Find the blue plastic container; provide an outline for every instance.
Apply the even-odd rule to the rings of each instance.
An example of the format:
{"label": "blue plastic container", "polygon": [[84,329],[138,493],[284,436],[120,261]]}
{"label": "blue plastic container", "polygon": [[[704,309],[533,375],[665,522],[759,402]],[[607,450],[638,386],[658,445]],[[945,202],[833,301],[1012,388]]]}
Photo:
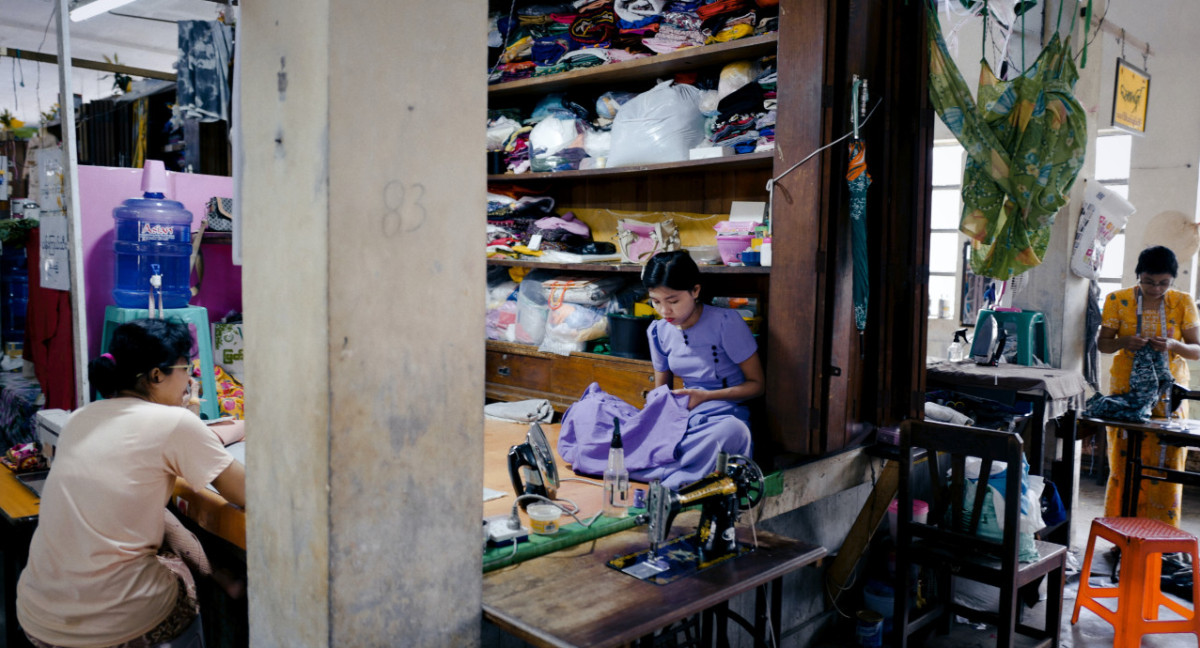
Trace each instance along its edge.
{"label": "blue plastic container", "polygon": [[162,161],[148,160],[144,166],[142,182],[143,197],[127,199],[113,211],[114,224],[115,280],[112,294],[116,305],[125,308],[147,308],[151,291],[152,266],[157,266],[162,276],[162,306],[169,309],[187,307],[190,297],[191,213],[179,202],[165,199],[166,177]]}

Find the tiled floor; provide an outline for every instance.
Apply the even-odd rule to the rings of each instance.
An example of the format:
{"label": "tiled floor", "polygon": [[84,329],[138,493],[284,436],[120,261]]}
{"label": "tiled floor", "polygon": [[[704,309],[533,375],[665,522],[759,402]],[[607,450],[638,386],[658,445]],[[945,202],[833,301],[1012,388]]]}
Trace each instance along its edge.
{"label": "tiled floor", "polygon": [[[1075,519],[1081,522],[1072,526],[1071,551],[1077,557],[1074,574],[1069,575],[1064,599],[1064,619],[1061,645],[1065,648],[1106,648],[1113,645],[1113,627],[1088,610],[1081,610],[1079,624],[1070,625],[1070,615],[1074,608],[1079,579],[1078,569],[1082,566],[1091,519],[1103,516],[1104,486],[1096,484],[1096,480],[1082,477],[1080,487],[1081,494],[1075,510]],[[1184,489],[1182,529],[1200,537],[1200,490],[1188,486]],[[1177,634],[1146,635],[1141,644],[1143,648],[1188,648],[1198,646],[1196,636]],[[1094,584],[1107,585],[1111,566],[1108,562],[1098,565],[1102,545],[1112,546],[1098,540],[1092,571]]]}

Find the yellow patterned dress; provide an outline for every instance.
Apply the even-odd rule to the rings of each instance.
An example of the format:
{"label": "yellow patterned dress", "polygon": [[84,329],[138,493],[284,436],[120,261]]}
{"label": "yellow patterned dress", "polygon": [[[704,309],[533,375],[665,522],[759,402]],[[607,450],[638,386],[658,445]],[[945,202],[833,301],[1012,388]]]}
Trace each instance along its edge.
{"label": "yellow patterned dress", "polygon": [[[1141,328],[1146,336],[1163,335],[1181,341],[1184,331],[1200,325],[1200,321],[1195,304],[1187,293],[1169,289],[1164,296],[1165,323],[1161,321],[1159,309],[1144,309]],[[1178,484],[1162,483],[1143,480],[1140,487],[1137,516],[1159,520],[1178,527],[1180,522],[1182,486]],[[1124,490],[1124,474],[1128,441],[1119,429],[1110,427],[1108,431],[1108,458],[1110,470],[1105,499],[1105,516],[1120,516],[1120,504]],[[1117,338],[1137,334],[1137,313],[1136,288],[1126,288],[1111,293],[1103,306],[1102,326],[1117,330]],[[1186,457],[1185,449],[1161,445],[1156,434],[1147,433],[1142,444],[1141,459],[1146,466],[1163,466],[1170,469],[1183,470]],[[1115,354],[1110,374],[1110,394],[1118,394],[1130,391],[1129,379],[1132,367],[1133,353],[1123,349]],[[1170,354],[1170,370],[1176,381],[1184,386],[1189,384],[1189,371],[1185,359],[1175,354]],[[1160,402],[1153,411],[1154,416],[1164,416],[1164,406]],[[1187,417],[1187,403],[1183,402],[1179,410],[1179,416]]]}

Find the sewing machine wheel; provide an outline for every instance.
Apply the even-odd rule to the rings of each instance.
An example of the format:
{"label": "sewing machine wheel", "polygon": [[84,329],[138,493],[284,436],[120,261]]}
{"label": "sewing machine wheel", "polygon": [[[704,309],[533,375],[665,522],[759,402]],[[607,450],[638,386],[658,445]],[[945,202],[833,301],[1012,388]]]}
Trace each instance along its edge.
{"label": "sewing machine wheel", "polygon": [[740,485],[745,484],[744,491],[739,499],[739,509],[744,510],[749,510],[755,507],[762,499],[765,493],[765,478],[759,466],[751,458],[741,455],[728,455],[725,468],[725,474],[731,477]]}

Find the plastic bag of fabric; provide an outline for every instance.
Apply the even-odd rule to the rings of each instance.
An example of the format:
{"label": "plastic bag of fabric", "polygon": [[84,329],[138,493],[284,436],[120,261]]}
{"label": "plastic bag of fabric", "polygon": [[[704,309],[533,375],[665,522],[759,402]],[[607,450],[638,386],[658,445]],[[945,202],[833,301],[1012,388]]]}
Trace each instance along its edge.
{"label": "plastic bag of fabric", "polygon": [[[1028,475],[1028,463],[1022,458],[1020,492],[1014,500],[1010,500],[1006,494],[1007,466],[1005,462],[992,462],[990,477],[985,481],[989,492],[985,495],[977,535],[998,543],[1003,540],[1005,506],[1011,501],[1015,501],[1020,508],[1020,527],[1018,535],[1018,557],[1020,562],[1032,562],[1040,558],[1034,540],[1034,533],[1045,526],[1042,519],[1040,497],[1045,482],[1039,477],[1035,481]],[[973,510],[976,492],[980,479],[982,460],[976,457],[967,457],[965,468],[966,482],[964,486],[963,515],[964,523],[969,520]]]}
{"label": "plastic bag of fabric", "polygon": [[553,155],[566,148],[575,140],[579,133],[575,118],[547,117],[539,122],[531,131],[529,140],[534,158]]}
{"label": "plastic bag of fabric", "polygon": [[505,341],[515,341],[516,322],[518,309],[517,296],[518,283],[510,280],[489,281],[485,325],[487,339]]}
{"label": "plastic bag of fabric", "polygon": [[682,161],[688,159],[690,149],[700,144],[705,138],[704,118],[698,107],[700,92],[693,86],[666,81],[630,100],[621,108],[613,122],[611,146],[607,166],[614,167]]}
{"label": "plastic bag of fabric", "polygon": [[546,281],[543,285],[548,306],[554,311],[565,304],[579,304],[591,306],[601,306],[607,303],[613,294],[625,285],[625,279],[618,277],[605,277],[601,278],[574,276],[561,276]]}
{"label": "plastic bag of fabric", "polygon": [[547,303],[543,282],[553,277],[554,273],[546,271],[536,270],[525,276],[518,288],[516,325],[514,331],[514,341],[525,344],[540,345],[545,335],[546,321],[550,309]]}
{"label": "plastic bag of fabric", "polygon": [[609,91],[604,93],[597,98],[595,107],[595,111],[599,118],[610,120],[614,119],[619,112],[621,107],[637,95],[632,92]]}
{"label": "plastic bag of fabric", "polygon": [[545,333],[538,350],[566,356],[575,351],[583,351],[587,341],[603,337],[608,334],[607,317],[603,307],[595,307],[571,303],[563,303],[557,308],[551,309],[546,320]]}

